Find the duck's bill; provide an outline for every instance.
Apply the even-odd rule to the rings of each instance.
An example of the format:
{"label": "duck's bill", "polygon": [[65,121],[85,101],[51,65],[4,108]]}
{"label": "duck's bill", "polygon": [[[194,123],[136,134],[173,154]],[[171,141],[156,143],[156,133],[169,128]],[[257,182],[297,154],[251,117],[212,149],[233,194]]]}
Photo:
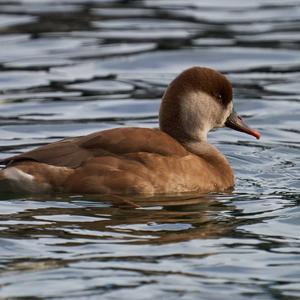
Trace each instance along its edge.
{"label": "duck's bill", "polygon": [[233,110],[232,112],[227,119],[225,123],[226,126],[232,129],[242,132],[246,133],[253,136],[257,139],[259,139],[261,135],[259,132],[249,127],[248,126],[237,113]]}

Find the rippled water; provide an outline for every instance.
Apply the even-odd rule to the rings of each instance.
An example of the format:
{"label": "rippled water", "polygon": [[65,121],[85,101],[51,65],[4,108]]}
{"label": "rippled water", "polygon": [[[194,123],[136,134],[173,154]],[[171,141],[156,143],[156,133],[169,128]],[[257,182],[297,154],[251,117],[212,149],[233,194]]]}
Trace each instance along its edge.
{"label": "rippled water", "polygon": [[237,178],[235,191],[228,195],[211,195],[204,197],[133,199],[127,202],[114,198],[72,196],[11,198],[2,194],[0,204],[0,299],[158,299],[293,299],[300,299],[300,196],[299,172],[300,66],[300,1],[294,0],[211,1],[201,0],[178,1],[174,0],[117,1],[93,0],[18,0],[14,1],[0,1],[0,159],[64,137],[76,136],[107,128],[119,126],[156,127],[159,100],[168,82],[182,69],[195,65],[209,66],[225,72],[234,83],[236,107],[249,123],[262,132],[262,140],[256,141],[240,133],[222,129],[210,134],[210,140],[229,158]]}

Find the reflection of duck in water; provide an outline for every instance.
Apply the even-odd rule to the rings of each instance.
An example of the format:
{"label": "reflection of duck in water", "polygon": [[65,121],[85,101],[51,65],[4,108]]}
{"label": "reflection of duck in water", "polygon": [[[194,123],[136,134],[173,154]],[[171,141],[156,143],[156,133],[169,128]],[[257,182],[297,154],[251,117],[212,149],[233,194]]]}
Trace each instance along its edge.
{"label": "reflection of duck in water", "polygon": [[[135,204],[139,204],[142,209],[126,209],[126,213],[131,216],[125,218],[120,215],[121,211],[116,215],[110,212],[114,208],[106,208],[105,213],[112,216],[110,220],[105,223],[98,222],[102,229],[98,228],[92,223],[80,225],[85,229],[87,225],[90,229],[107,231],[111,230],[118,233],[125,233],[141,237],[136,242],[155,244],[161,244],[182,242],[197,239],[207,239],[219,237],[223,237],[233,232],[240,221],[230,214],[238,211],[234,205],[220,201],[220,197],[211,194],[203,196],[185,196],[187,195],[172,197],[154,197],[141,199],[131,198]],[[114,204],[114,200],[107,198],[108,202]],[[115,207],[119,208],[119,203],[115,203]]]}
{"label": "reflection of duck in water", "polygon": [[[140,210],[110,195],[103,196],[91,195],[87,198],[76,197],[72,198],[61,196],[57,197],[48,195],[30,198],[39,201],[46,201],[49,206],[34,208],[26,212],[26,216],[21,214],[20,218],[44,219],[51,220],[51,224],[47,223],[35,223],[26,227],[26,234],[46,231],[54,237],[65,238],[67,232],[68,238],[76,242],[77,237],[86,241],[93,238],[93,243],[98,239],[102,244],[104,239],[107,243],[144,244],[161,244],[182,242],[195,239],[205,239],[223,237],[231,234],[243,220],[236,218],[239,210],[231,203],[232,197],[213,195],[213,194],[202,196],[191,195],[144,197],[121,197],[130,199]],[[11,225],[10,227],[14,234],[18,233],[23,234],[24,228]],[[57,201],[67,204],[61,206],[51,205]],[[66,222],[71,226],[66,227]]]}
{"label": "reflection of duck in water", "polygon": [[234,185],[234,179],[231,168],[224,156],[214,147],[207,142],[207,134],[211,129],[226,126],[252,135],[259,139],[260,134],[256,131],[249,128],[233,110],[232,95],[232,88],[230,82],[221,74],[209,68],[194,67],[185,71],[172,81],[163,97],[159,116],[160,130],[141,128],[119,128],[98,132],[82,137],[62,140],[4,160],[6,168],[0,172],[1,185],[12,191],[40,193],[53,192],[84,193],[113,194],[149,194],[195,192],[202,193],[227,190]]}

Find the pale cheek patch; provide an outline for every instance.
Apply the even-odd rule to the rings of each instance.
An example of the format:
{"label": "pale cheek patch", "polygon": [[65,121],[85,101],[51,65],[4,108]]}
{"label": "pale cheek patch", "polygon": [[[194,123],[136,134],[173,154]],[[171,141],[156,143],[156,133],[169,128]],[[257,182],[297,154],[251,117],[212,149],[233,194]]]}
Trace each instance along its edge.
{"label": "pale cheek patch", "polygon": [[214,120],[212,120],[210,111],[211,112],[212,108],[211,107],[214,102],[211,97],[207,93],[196,91],[198,92],[190,92],[183,102],[181,108],[181,118],[183,122],[183,128],[188,134],[190,136],[196,139],[206,140],[208,131],[213,127]]}
{"label": "pale cheek patch", "polygon": [[233,108],[233,103],[231,102],[228,106],[226,110],[226,113],[223,120],[222,125],[224,128],[225,124],[225,123],[227,119],[231,113]]}

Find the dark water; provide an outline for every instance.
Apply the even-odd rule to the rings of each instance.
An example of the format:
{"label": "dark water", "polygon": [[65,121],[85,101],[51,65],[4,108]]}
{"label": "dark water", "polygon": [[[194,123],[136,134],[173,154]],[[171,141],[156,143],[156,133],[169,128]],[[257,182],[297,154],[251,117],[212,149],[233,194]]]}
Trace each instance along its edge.
{"label": "dark water", "polygon": [[237,108],[250,124],[262,132],[262,139],[257,141],[239,133],[224,129],[210,134],[210,140],[229,158],[237,178],[235,191],[230,195],[212,195],[204,197],[141,199],[132,199],[135,205],[114,199],[75,196],[12,198],[2,195],[0,205],[0,299],[202,299],[206,300],[235,299],[300,299],[300,197],[299,170],[300,126],[300,1],[294,0],[211,1],[201,0],[96,1],[74,0],[16,0],[12,1],[0,1],[0,148],[1,158],[65,137],[83,135],[97,130],[119,126],[133,126],[156,127],[160,96],[168,83],[180,70],[195,65],[204,65],[216,68],[228,74],[235,87],[235,101]]}

